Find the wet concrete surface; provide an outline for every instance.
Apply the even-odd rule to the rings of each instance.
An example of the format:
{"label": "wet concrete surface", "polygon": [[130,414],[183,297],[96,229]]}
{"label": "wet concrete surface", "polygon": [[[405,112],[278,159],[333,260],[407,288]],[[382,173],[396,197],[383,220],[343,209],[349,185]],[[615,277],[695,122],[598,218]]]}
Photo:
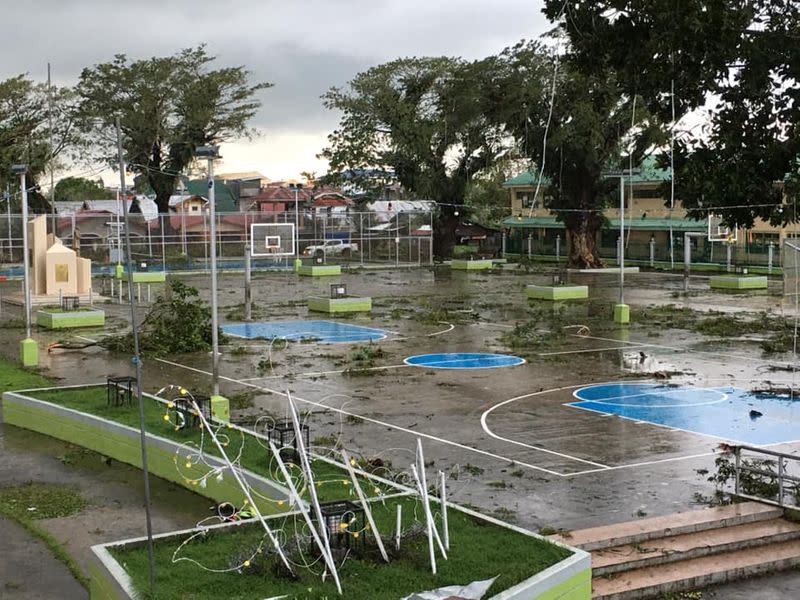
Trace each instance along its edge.
{"label": "wet concrete surface", "polygon": [[[745,388],[787,379],[791,375],[770,370],[791,357],[763,355],[752,341],[707,339],[696,333],[635,322],[625,329],[611,323],[611,306],[619,299],[616,275],[572,274],[572,282],[590,285],[592,302],[559,308],[526,302],[525,284],[552,282],[552,274],[507,272],[489,274],[453,273],[444,269],[395,272],[373,271],[345,274],[334,280],[346,283],[351,294],[373,296],[373,315],[352,317],[348,322],[386,329],[392,334],[378,345],[386,354],[375,362],[382,369],[348,376],[350,345],[291,344],[287,349],[268,349],[264,341],[232,340],[223,349],[221,368],[223,394],[251,393],[253,406],[234,410],[236,419],[252,419],[261,414],[285,415],[285,392],[290,389],[304,409],[312,410],[312,438],[335,437],[354,454],[386,460],[399,467],[410,464],[417,434],[422,436],[427,459],[448,475],[450,498],[529,528],[551,527],[573,529],[696,508],[695,494],[709,494],[713,488],[696,470],[712,468],[717,439],[599,415],[565,406],[578,386],[627,378],[652,380],[653,372],[673,372],[673,381],[698,385],[738,385]],[[771,280],[768,293],[732,294],[709,291],[706,276],[692,276],[690,295],[683,295],[683,277],[659,273],[626,274],[626,301],[633,306],[672,305],[707,312],[794,314],[780,294],[780,280]],[[402,365],[408,355],[426,352],[510,352],[500,337],[516,324],[536,318],[541,328],[586,325],[589,330],[576,336],[577,327],[566,327],[562,335],[522,352],[528,363],[515,368],[446,372]],[[329,294],[329,279],[300,278],[290,273],[255,274],[253,288],[255,321],[325,317],[305,310],[305,298]],[[41,353],[45,372],[70,384],[103,380],[108,373],[129,373],[129,360],[94,348],[79,352]],[[210,389],[210,356],[192,355],[144,362],[145,390],[152,392],[171,382],[198,390]],[[220,314],[223,322],[236,322],[243,294],[242,275],[220,276]],[[412,317],[443,306],[449,308],[455,324]],[[124,328],[128,307],[104,304],[114,328]],[[181,279],[208,297],[208,276],[192,275]],[[191,510],[166,517],[162,525],[195,520]],[[95,543],[84,520],[83,539],[74,545]],[[122,538],[136,527],[134,519],[119,527]],[[44,343],[64,335],[36,332]],[[14,330],[5,329],[0,337],[15,339]],[[98,523],[114,517],[98,514]]]}
{"label": "wet concrete surface", "polygon": [[44,543],[32,537],[25,529],[8,519],[0,518],[0,536],[4,549],[0,563],[0,598],[18,600],[88,600],[88,593],[74,578],[64,564],[56,559]]}

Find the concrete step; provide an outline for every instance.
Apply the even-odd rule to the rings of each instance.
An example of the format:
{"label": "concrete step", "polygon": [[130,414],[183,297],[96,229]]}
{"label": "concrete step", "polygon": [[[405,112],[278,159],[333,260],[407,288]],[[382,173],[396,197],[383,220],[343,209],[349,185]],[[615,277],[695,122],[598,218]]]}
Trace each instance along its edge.
{"label": "concrete step", "polygon": [[634,544],[668,536],[692,533],[747,523],[778,518],[784,514],[780,508],[753,502],[735,504],[692,511],[575,531],[570,533],[551,536],[551,538],[562,543],[590,551],[628,544]]}
{"label": "concrete step", "polygon": [[781,519],[772,519],[693,533],[670,536],[636,544],[629,544],[593,551],[592,556],[592,571],[595,578],[618,572],[695,558],[797,539],[800,539],[800,524]]}
{"label": "concrete step", "polygon": [[602,600],[622,600],[655,598],[667,594],[699,588],[794,567],[800,565],[800,540],[792,540],[759,547],[733,551],[638,569],[594,578],[592,598]]}

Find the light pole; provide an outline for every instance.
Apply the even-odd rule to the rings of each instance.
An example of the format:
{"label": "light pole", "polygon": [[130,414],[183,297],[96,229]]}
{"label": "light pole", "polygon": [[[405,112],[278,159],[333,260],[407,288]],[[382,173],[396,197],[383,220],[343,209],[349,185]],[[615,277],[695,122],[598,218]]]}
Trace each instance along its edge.
{"label": "light pole", "polygon": [[28,207],[26,182],[27,164],[16,164],[11,167],[12,173],[20,175],[20,181],[22,212],[23,258],[23,274],[26,338],[20,342],[20,355],[23,366],[35,368],[38,364],[38,347],[36,341],[31,338],[31,284],[29,274],[28,216]]}
{"label": "light pole", "polygon": [[619,238],[620,242],[619,257],[619,302],[614,308],[614,321],[621,324],[627,324],[630,320],[630,311],[629,306],[624,303],[624,276],[625,268],[624,264],[625,250],[624,216],[625,186],[625,178],[639,173],[640,169],[625,169],[617,171],[611,171],[604,173],[604,177],[615,177],[620,179],[620,202],[619,206],[620,222],[620,231]]}
{"label": "light pole", "polygon": [[219,146],[213,145],[197,146],[195,153],[196,158],[207,158],[207,168],[209,203],[210,229],[211,242],[210,246],[211,262],[211,299],[212,325],[212,397],[217,398],[219,394],[219,370],[218,309],[217,286],[217,259],[215,198],[213,170],[213,161],[220,158],[219,151]]}
{"label": "light pole", "polygon": [[303,185],[299,183],[295,184],[290,183],[288,187],[294,191],[295,211],[295,249],[296,259],[299,259],[300,255],[299,240],[299,192],[303,187]]}

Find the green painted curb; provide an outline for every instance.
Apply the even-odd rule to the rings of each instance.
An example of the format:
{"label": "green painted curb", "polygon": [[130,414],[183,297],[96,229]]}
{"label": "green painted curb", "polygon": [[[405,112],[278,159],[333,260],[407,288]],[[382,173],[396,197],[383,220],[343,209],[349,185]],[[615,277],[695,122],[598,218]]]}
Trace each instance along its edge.
{"label": "green painted curb", "polygon": [[471,260],[453,259],[451,262],[451,269],[456,270],[484,270],[491,269],[493,265],[492,260]]}
{"label": "green painted curb", "polygon": [[548,300],[552,301],[576,299],[587,299],[589,296],[588,286],[579,285],[577,286],[550,286],[528,285],[526,288],[527,298],[532,299]]}
{"label": "green painted curb", "polygon": [[372,301],[371,297],[363,297],[327,298],[313,297],[308,299],[307,307],[310,311],[327,313],[331,314],[338,313],[365,312],[370,312],[372,307]]}
{"label": "green painted curb", "polygon": [[34,367],[38,366],[38,345],[36,341],[31,338],[27,338],[20,341],[20,359],[24,367]]}
{"label": "green painted curb", "polygon": [[768,278],[765,276],[735,276],[726,275],[722,276],[712,276],[709,281],[710,289],[740,290],[759,289],[768,289]]}
{"label": "green painted curb", "polygon": [[341,275],[341,265],[300,265],[297,271],[298,275],[315,277],[326,276],[336,276]]}

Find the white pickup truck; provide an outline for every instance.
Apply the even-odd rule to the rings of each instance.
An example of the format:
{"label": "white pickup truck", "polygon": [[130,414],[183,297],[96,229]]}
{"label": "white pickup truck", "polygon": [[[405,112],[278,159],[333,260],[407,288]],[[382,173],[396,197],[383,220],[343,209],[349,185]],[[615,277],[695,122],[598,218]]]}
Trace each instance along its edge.
{"label": "white pickup truck", "polygon": [[352,243],[337,239],[335,240],[326,240],[324,244],[307,246],[303,251],[303,255],[308,256],[334,256],[339,255],[344,256],[348,256],[352,253],[358,253],[358,244]]}

